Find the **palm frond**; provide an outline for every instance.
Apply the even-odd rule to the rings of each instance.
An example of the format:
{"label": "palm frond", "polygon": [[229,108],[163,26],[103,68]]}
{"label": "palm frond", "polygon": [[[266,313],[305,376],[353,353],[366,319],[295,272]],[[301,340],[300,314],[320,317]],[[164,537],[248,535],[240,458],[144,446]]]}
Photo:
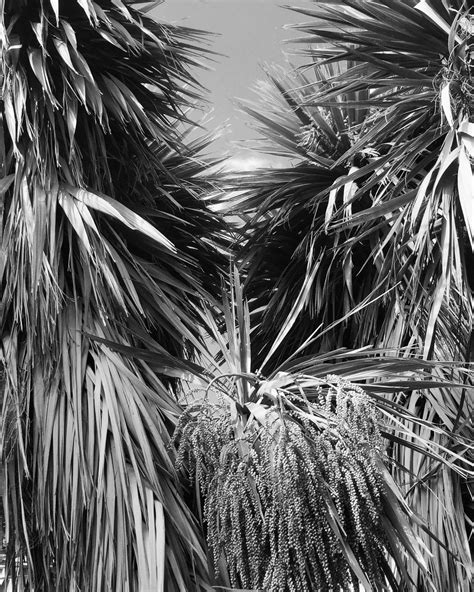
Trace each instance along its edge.
{"label": "palm frond", "polygon": [[[373,187],[371,210],[353,218],[349,224],[370,235],[380,236],[379,224],[384,216],[391,232],[400,236],[400,248],[396,259],[406,258],[407,268],[413,279],[400,302],[411,311],[421,303],[427,314],[423,339],[424,355],[432,355],[438,327],[443,325],[442,313],[443,303],[451,303],[457,292],[468,295],[471,282],[469,269],[472,256],[471,216],[467,209],[471,170],[467,163],[470,143],[471,94],[470,55],[471,16],[463,2],[393,2],[374,2],[367,6],[348,1],[321,6],[311,15],[316,17],[312,22],[298,27],[320,45],[310,47],[314,62],[346,63],[350,59],[352,65],[331,78],[331,89],[315,88],[309,103],[321,105],[329,104],[355,86],[366,93],[366,98],[355,105],[371,111],[372,129],[358,138],[362,145],[376,147],[381,153],[376,160],[379,164],[367,180],[364,170],[359,170],[350,181],[360,185],[352,200],[357,201]],[[347,229],[347,220],[341,215],[334,228]],[[359,147],[355,146],[344,155],[345,159],[354,157]],[[449,356],[466,356],[465,348],[450,352]],[[471,304],[467,299],[467,323],[470,328]],[[390,255],[388,260],[392,266],[401,267]]]}

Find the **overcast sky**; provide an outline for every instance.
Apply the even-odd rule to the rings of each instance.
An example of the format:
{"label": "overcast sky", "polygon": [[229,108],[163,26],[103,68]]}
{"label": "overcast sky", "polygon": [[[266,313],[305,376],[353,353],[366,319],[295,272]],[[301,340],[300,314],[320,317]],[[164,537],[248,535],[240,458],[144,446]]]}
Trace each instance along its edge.
{"label": "overcast sky", "polygon": [[[230,132],[225,141],[221,141],[217,146],[219,151],[223,149],[235,153],[236,149],[234,142],[256,137],[256,133],[249,128],[245,116],[237,113],[231,102],[234,97],[253,98],[250,88],[254,85],[255,81],[264,77],[260,64],[265,63],[286,64],[284,40],[295,36],[295,32],[283,29],[285,24],[300,22],[306,19],[303,16],[280,7],[286,0],[167,0],[151,13],[155,19],[180,24],[221,34],[214,38],[214,50],[226,56],[218,59],[214,72],[199,72],[199,79],[210,90],[210,99],[214,108],[213,118],[216,125],[229,121]],[[294,4],[300,6],[308,6],[308,0],[295,0]]]}

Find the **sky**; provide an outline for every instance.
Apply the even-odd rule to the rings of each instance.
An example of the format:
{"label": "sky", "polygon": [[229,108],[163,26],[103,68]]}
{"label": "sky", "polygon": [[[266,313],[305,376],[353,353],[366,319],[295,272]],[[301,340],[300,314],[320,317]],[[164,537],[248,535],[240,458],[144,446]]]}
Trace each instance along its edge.
{"label": "sky", "polygon": [[[200,82],[208,88],[213,111],[211,127],[227,124],[228,133],[213,146],[217,153],[229,152],[235,161],[245,160],[254,165],[256,157],[239,147],[238,142],[258,137],[257,133],[249,127],[249,118],[237,111],[231,101],[236,98],[253,99],[257,97],[251,90],[256,81],[265,77],[260,65],[273,63],[284,65],[288,63],[288,58],[283,51],[289,52],[290,47],[285,48],[284,41],[296,36],[296,32],[284,29],[284,25],[304,21],[306,17],[281,7],[285,0],[167,0],[152,11],[151,15],[157,20],[179,24],[220,34],[213,38],[213,50],[224,55],[216,58],[217,62],[213,66],[214,70],[210,72],[201,71],[197,73]],[[294,4],[301,6],[308,6],[308,0],[295,0]]]}

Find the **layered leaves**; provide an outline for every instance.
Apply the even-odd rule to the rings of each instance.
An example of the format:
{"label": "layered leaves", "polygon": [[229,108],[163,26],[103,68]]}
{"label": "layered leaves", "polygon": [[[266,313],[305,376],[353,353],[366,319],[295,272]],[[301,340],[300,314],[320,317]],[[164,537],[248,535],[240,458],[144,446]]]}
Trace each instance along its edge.
{"label": "layered leaves", "polygon": [[[222,224],[202,200],[210,185],[199,177],[206,165],[197,155],[208,140],[182,141],[195,126],[188,118],[190,107],[200,100],[200,90],[190,71],[205,55],[200,32],[154,23],[126,1],[29,1],[1,2],[2,100],[0,104],[1,200],[2,212],[0,262],[1,302],[0,310],[2,385],[2,461],[6,476],[7,576],[16,590],[28,585],[38,590],[189,590],[206,588],[208,575],[204,544],[194,519],[184,503],[168,442],[180,411],[171,385],[187,368],[185,359],[202,348],[202,301],[212,302],[220,279],[225,246]],[[135,357],[145,349],[153,355],[148,361]]]}
{"label": "layered leaves", "polygon": [[[244,220],[238,251],[246,279],[245,289],[255,330],[254,366],[268,375],[295,354],[323,354],[330,358],[339,347],[374,346],[439,361],[457,361],[450,374],[459,385],[472,380],[461,372],[462,363],[471,361],[472,298],[471,141],[471,62],[472,18],[464,2],[351,2],[314,2],[314,8],[294,8],[308,20],[295,27],[304,34],[297,42],[308,62],[294,74],[271,73],[262,103],[242,105],[269,142],[269,151],[292,159],[293,166],[277,170],[262,170],[238,180],[230,178],[226,198],[230,211]],[[400,462],[394,476],[421,516],[435,516],[436,539],[424,540],[434,553],[429,563],[436,589],[468,590],[470,577],[469,534],[472,528],[470,483],[447,472],[443,477],[434,459],[427,461],[418,449],[400,452],[405,442],[394,441],[393,458]],[[468,393],[461,387],[436,390],[432,396],[408,393],[403,398],[387,397],[425,422],[456,430],[471,442]],[[410,564],[412,580],[419,582],[418,566]],[[457,447],[446,441],[447,456]],[[407,416],[401,425],[411,425]]]}

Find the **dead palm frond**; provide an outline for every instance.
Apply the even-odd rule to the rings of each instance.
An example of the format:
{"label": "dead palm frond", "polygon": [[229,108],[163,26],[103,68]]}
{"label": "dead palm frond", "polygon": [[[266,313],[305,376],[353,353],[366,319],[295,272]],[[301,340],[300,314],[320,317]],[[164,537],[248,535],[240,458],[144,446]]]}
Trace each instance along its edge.
{"label": "dead palm frond", "polygon": [[[2,100],[0,105],[1,199],[2,214],[0,262],[1,302],[0,310],[2,383],[2,461],[6,477],[5,503],[7,524],[8,574],[16,590],[28,584],[36,590],[191,590],[206,584],[206,559],[199,531],[184,503],[167,443],[180,412],[169,382],[187,371],[181,356],[201,347],[201,299],[212,300],[223,260],[222,225],[201,200],[208,187],[199,174],[206,166],[198,160],[199,142],[185,146],[182,131],[191,125],[185,112],[199,99],[199,88],[189,71],[204,55],[199,31],[157,24],[133,8],[132,2],[3,0],[0,4]],[[153,351],[153,359],[136,360],[131,351]]]}

